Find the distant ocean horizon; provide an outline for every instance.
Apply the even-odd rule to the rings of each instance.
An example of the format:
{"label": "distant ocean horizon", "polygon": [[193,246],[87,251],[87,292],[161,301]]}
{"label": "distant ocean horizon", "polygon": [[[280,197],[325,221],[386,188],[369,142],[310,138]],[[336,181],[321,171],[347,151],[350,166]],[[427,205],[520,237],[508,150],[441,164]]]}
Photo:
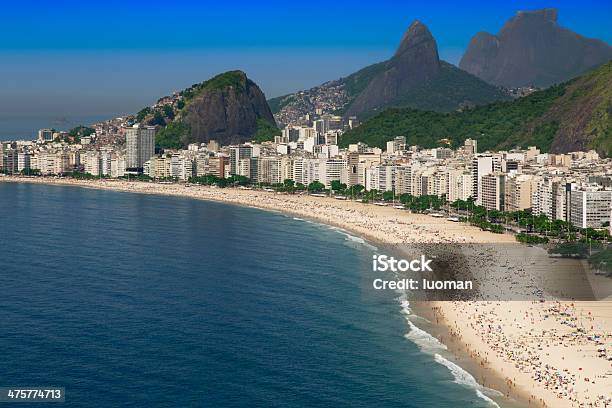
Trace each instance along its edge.
{"label": "distant ocean horizon", "polygon": [[15,140],[34,140],[37,136],[38,129],[51,128],[62,131],[66,131],[80,125],[87,126],[91,124],[116,117],[118,115],[89,115],[85,116],[0,116],[0,141]]}
{"label": "distant ocean horizon", "polygon": [[305,407],[453,408],[458,407],[488,408],[497,406],[470,375],[445,357],[445,348],[433,337],[407,320],[408,304],[405,294],[372,290],[370,260],[376,248],[361,239],[336,228],[277,213],[233,205],[175,197],[136,194],[62,186],[0,183],[0,219],[5,220],[0,267],[2,274],[2,326],[0,370],[6,387],[65,386],[66,407],[95,406],[185,406],[238,407],[246,406]]}

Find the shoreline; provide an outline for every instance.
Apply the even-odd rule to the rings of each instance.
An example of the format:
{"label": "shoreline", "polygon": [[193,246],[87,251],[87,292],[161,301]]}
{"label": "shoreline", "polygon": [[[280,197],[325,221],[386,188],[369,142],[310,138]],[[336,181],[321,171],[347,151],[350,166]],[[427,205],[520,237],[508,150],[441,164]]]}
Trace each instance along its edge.
{"label": "shoreline", "polygon": [[[305,194],[280,194],[258,190],[244,190],[233,188],[224,189],[207,186],[193,186],[187,187],[181,184],[164,184],[111,179],[93,180],[80,180],[65,178],[6,176],[0,178],[0,182],[7,182],[71,186],[134,193],[173,196],[233,204],[290,214],[310,219],[352,232],[371,241],[388,245],[415,243],[517,243],[511,234],[494,234],[469,225],[388,207],[382,207],[349,200],[345,201],[327,197],[315,197]],[[406,226],[416,229],[416,231],[408,230]]]}
{"label": "shoreline", "polygon": [[[389,207],[383,207],[351,201],[344,201],[326,197],[315,197],[304,195],[279,194],[257,190],[221,189],[204,186],[187,186],[176,184],[159,184],[143,182],[131,182],[116,180],[82,180],[51,178],[26,178],[25,177],[0,177],[0,182],[9,182],[67,186],[109,190],[123,192],[172,196],[220,202],[287,214],[332,226],[366,239],[375,245],[395,247],[401,244],[420,243],[517,243],[511,234],[494,234],[469,225],[400,210]],[[477,333],[460,332],[456,326],[457,316],[464,312],[471,316],[478,311],[478,302],[462,302],[462,313],[458,312],[451,302],[416,301],[409,306],[420,316],[430,320],[431,326],[426,330],[448,347],[448,351],[454,356],[453,360],[472,375],[478,383],[501,393],[508,399],[514,400],[524,406],[579,406],[575,405],[559,405],[559,400],[544,389],[536,389],[529,375],[518,373],[519,380],[509,380],[507,375],[511,368],[500,362],[483,361],[483,355],[489,355],[490,348],[484,340],[479,341]],[[468,322],[462,319],[462,323],[467,327]]]}

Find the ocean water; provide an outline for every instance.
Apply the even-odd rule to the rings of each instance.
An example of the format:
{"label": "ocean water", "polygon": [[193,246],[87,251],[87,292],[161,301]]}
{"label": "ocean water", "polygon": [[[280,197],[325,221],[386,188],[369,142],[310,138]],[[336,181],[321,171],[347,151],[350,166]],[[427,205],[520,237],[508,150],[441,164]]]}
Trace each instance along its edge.
{"label": "ocean water", "polygon": [[443,357],[443,346],[405,319],[409,304],[405,297],[393,292],[372,290],[368,268],[374,248],[358,238],[332,228],[275,213],[217,203],[170,197],[142,195],[68,187],[0,183],[0,323],[0,386],[22,387],[45,386],[66,387],[66,407],[94,406],[99,407],[245,407],[486,407],[495,406],[466,372]]}
{"label": "ocean water", "polygon": [[113,116],[92,115],[90,116],[58,117],[46,117],[42,116],[28,117],[14,117],[0,116],[0,141],[15,140],[32,140],[36,139],[39,129],[48,128],[52,128],[57,130],[66,131],[71,129],[79,125],[87,126],[99,121],[106,120]]}

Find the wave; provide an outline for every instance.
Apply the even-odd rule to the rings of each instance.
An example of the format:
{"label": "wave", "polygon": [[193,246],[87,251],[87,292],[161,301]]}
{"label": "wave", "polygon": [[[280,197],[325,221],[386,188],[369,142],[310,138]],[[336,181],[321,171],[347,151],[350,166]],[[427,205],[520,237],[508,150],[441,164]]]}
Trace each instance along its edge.
{"label": "wave", "polygon": [[502,395],[500,392],[484,387],[478,383],[472,375],[454,363],[441,356],[440,354],[435,354],[434,358],[436,362],[448,368],[454,378],[455,383],[475,389],[477,396],[488,402],[491,406],[500,408],[498,404],[484,393],[483,391],[500,395]]}
{"label": "wave", "polygon": [[406,322],[411,330],[403,336],[414,343],[423,351],[429,354],[434,354],[439,351],[447,350],[447,346],[442,343],[436,338],[427,332],[416,326],[411,320],[414,318],[420,318],[419,316],[412,314],[410,307],[410,303],[405,292],[403,292],[397,299],[400,303],[401,309],[401,313],[405,315]]}
{"label": "wave", "polygon": [[423,330],[419,328],[407,318],[405,318],[410,328],[410,331],[404,335],[405,338],[411,341],[417,345],[421,350],[429,354],[435,354],[440,351],[447,350],[447,346],[442,343],[436,338],[430,334]]}
{"label": "wave", "polygon": [[[292,216],[291,218],[296,221],[306,222],[312,224],[318,224],[324,226],[345,236],[347,241],[356,243],[361,244],[367,247],[373,251],[378,251],[378,248],[376,246],[372,245],[362,238],[351,234],[345,230],[339,227],[334,226],[323,223],[315,222],[305,219],[298,217]],[[289,215],[283,214],[287,216]]]}
{"label": "wave", "polygon": [[351,234],[345,230],[341,228],[334,226],[328,226],[328,228],[333,230],[345,236],[347,241],[363,245],[373,251],[378,251],[378,248],[376,246],[372,245],[362,238]]}
{"label": "wave", "polygon": [[411,313],[410,304],[406,292],[401,292],[397,299],[401,307],[401,313],[405,315],[406,322],[411,330],[403,336],[418,346],[420,350],[428,354],[434,355],[435,361],[449,369],[454,377],[454,382],[474,389],[479,397],[494,407],[500,408],[499,405],[484,393],[485,389],[489,394],[504,396],[498,391],[483,387],[479,384],[471,374],[452,362],[441,356],[439,352],[447,350],[447,346],[442,343],[432,335],[416,326],[411,320],[416,318],[428,321],[427,319]]}

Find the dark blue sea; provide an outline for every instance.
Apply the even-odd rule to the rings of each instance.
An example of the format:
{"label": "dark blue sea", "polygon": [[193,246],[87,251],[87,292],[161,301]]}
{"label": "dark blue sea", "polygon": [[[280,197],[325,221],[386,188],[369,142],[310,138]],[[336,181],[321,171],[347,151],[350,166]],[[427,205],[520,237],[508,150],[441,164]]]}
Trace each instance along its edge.
{"label": "dark blue sea", "polygon": [[37,138],[37,133],[39,129],[50,128],[63,131],[67,131],[77,126],[81,125],[88,126],[96,122],[109,119],[113,116],[94,115],[86,116],[62,117],[28,116],[4,116],[0,115],[0,141],[15,140],[33,140]]}
{"label": "dark blue sea", "polygon": [[403,313],[407,306],[397,293],[372,290],[368,268],[374,248],[355,237],[329,227],[275,213],[217,203],[170,197],[143,195],[69,187],[0,183],[0,351],[0,387],[65,386],[66,407],[489,407],[495,404],[473,385],[469,375],[439,356],[434,339],[410,325]]}

